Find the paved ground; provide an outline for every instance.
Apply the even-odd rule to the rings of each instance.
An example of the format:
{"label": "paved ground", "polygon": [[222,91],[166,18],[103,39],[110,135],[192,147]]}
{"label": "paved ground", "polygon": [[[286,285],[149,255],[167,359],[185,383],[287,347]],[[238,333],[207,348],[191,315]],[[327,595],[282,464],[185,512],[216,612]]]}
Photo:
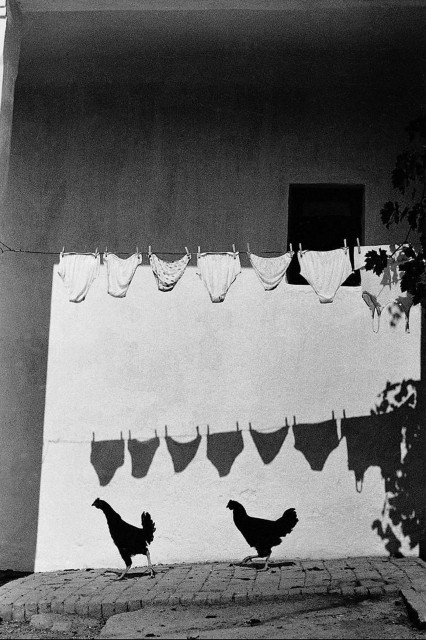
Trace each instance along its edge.
{"label": "paved ground", "polygon": [[271,563],[269,571],[263,572],[254,567],[220,562],[203,564],[156,565],[156,578],[151,579],[143,569],[134,568],[124,580],[118,581],[119,569],[91,569],[36,573],[10,582],[0,587],[0,617],[4,620],[29,620],[35,614],[48,613],[73,614],[106,620],[115,614],[136,611],[148,605],[196,605],[205,606],[282,601],[323,594],[356,598],[360,600],[401,593],[410,613],[419,626],[426,625],[426,563],[415,557],[397,559],[380,557],[360,557],[334,560],[299,560]]}

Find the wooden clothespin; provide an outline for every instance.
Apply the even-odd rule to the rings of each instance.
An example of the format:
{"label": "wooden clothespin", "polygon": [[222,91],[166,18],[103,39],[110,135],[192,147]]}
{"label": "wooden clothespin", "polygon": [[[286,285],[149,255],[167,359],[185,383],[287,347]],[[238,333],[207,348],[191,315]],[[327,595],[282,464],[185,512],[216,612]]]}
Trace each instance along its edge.
{"label": "wooden clothespin", "polygon": [[252,426],[250,421],[249,424],[249,431],[252,431]]}
{"label": "wooden clothespin", "polygon": [[240,430],[239,427],[238,421],[236,421],[236,430],[239,431]]}
{"label": "wooden clothespin", "polygon": [[302,249],[302,245],[303,244],[299,243],[299,250],[301,254],[303,250]]}
{"label": "wooden clothespin", "polygon": [[167,439],[168,435],[167,424],[166,426],[165,424],[165,436]]}
{"label": "wooden clothespin", "polygon": [[104,254],[106,255],[108,253],[107,249],[107,245],[105,248]]}
{"label": "wooden clothespin", "polygon": [[333,411],[332,409],[332,419],[334,422],[335,418],[334,409]]}
{"label": "wooden clothespin", "polygon": [[200,248],[200,246],[198,246],[198,254],[200,254],[201,253]]}
{"label": "wooden clothespin", "polygon": [[356,240],[358,248],[358,253],[360,254],[361,252],[360,241],[358,237],[357,236]]}
{"label": "wooden clothespin", "polygon": [[250,254],[250,247],[248,242],[247,245],[247,253]]}
{"label": "wooden clothespin", "polygon": [[151,256],[151,245],[149,245],[148,250],[148,256]]}
{"label": "wooden clothespin", "polygon": [[293,252],[293,250],[292,243],[289,243],[290,251],[292,254]]}
{"label": "wooden clothespin", "polygon": [[131,440],[132,439],[131,435],[131,431],[129,429],[129,438],[127,439]]}
{"label": "wooden clothespin", "polygon": [[344,240],[344,247],[347,248],[347,242],[345,237]]}
{"label": "wooden clothespin", "polygon": [[233,251],[234,255],[236,253],[235,244],[232,244]]}
{"label": "wooden clothespin", "polygon": [[187,255],[188,255],[189,257],[190,253],[187,247],[185,245],[185,250]]}

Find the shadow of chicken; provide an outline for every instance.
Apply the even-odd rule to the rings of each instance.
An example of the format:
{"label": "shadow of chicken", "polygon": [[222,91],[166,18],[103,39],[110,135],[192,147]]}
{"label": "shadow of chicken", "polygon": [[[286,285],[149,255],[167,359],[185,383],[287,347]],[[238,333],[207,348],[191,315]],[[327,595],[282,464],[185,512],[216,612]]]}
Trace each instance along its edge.
{"label": "shadow of chicken", "polygon": [[272,547],[277,546],[283,541],[280,539],[291,533],[298,521],[295,509],[291,508],[287,509],[280,518],[274,521],[270,520],[252,517],[248,515],[243,505],[236,501],[230,500],[226,506],[233,512],[233,517],[234,523],[245,539],[248,544],[256,549],[258,555],[248,556],[242,560],[242,563],[246,563],[256,558],[266,558],[265,565],[262,571],[267,571],[269,561],[272,551]]}
{"label": "shadow of chicken", "polygon": [[143,553],[147,558],[150,577],[154,577],[155,573],[152,567],[148,546],[153,540],[156,527],[149,513],[144,511],[141,516],[142,529],[127,523],[121,517],[106,501],[97,498],[92,505],[102,511],[105,515],[112,539],[126,565],[126,569],[118,578],[120,581],[127,573],[132,565],[131,557]]}

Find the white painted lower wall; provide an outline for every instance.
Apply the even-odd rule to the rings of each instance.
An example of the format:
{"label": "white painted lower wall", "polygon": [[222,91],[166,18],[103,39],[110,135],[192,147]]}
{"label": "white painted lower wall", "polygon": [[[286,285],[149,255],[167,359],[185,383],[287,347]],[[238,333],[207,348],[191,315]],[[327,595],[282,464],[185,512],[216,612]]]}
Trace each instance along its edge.
{"label": "white painted lower wall", "polygon": [[[104,515],[90,505],[96,497],[104,498],[127,521],[139,526],[141,511],[150,511],[158,529],[150,551],[154,563],[240,559],[250,551],[225,506],[230,498],[242,502],[250,515],[276,519],[287,507],[295,506],[300,520],[295,529],[274,552],[273,557],[308,558],[385,554],[384,544],[371,525],[381,514],[386,493],[379,468],[374,466],[366,471],[361,493],[356,490],[354,472],[349,470],[345,437],[329,455],[321,471],[313,471],[303,453],[295,449],[292,427],[274,461],[264,464],[248,430],[250,422],[257,431],[275,431],[287,423],[319,423],[336,417],[338,434],[344,410],[347,417],[369,415],[387,383],[420,378],[420,309],[412,308],[409,334],[401,321],[393,328],[385,310],[379,333],[373,333],[369,311],[362,299],[360,288],[341,287],[332,304],[320,304],[311,287],[282,284],[274,291],[265,292],[252,269],[243,269],[221,304],[213,304],[193,265],[189,267],[172,292],[159,292],[145,256],[143,266],[138,268],[125,299],[108,296],[105,266],[82,304],[70,303],[56,266],[53,275],[42,472],[35,571],[124,565],[109,535]],[[234,431],[238,422],[244,446],[228,474],[222,477],[206,456],[206,433]],[[104,487],[90,461],[93,433],[96,441],[124,438],[124,462]],[[130,430],[132,439],[146,440],[158,433],[160,443],[146,477],[133,478],[131,457],[126,445]],[[169,436],[184,443],[195,438],[198,425],[202,440],[193,461],[181,472],[176,474],[164,437],[166,424]],[[403,553],[416,553],[403,539]],[[137,555],[133,565],[144,565],[145,558]]]}

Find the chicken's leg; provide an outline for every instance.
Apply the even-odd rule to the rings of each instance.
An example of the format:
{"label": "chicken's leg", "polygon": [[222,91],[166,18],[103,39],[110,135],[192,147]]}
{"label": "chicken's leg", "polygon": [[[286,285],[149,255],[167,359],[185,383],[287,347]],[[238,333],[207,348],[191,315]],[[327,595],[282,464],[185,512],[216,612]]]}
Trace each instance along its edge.
{"label": "chicken's leg", "polygon": [[[256,556],[248,556],[242,560],[242,564],[244,564],[248,562],[249,561],[251,561],[256,558],[261,558],[266,556],[254,555]],[[265,565],[264,568],[259,570],[260,571],[267,571],[268,569],[268,565],[271,553],[270,555],[266,557]]]}
{"label": "chicken's leg", "polygon": [[131,567],[131,563],[130,565],[126,565],[126,568],[124,572],[119,576],[118,580],[120,580],[124,578],[124,577],[127,573]]}
{"label": "chicken's leg", "polygon": [[146,557],[147,555],[148,564],[148,568],[150,573],[150,577],[153,578],[155,577],[155,573],[152,567],[151,561],[150,554],[149,550],[147,548]]}
{"label": "chicken's leg", "polygon": [[268,565],[271,553],[270,555],[266,557],[265,565],[262,570],[261,568],[259,571],[267,571],[268,569]]}
{"label": "chicken's leg", "polygon": [[126,568],[123,573],[119,576],[118,580],[122,580],[132,566],[132,562],[131,555],[127,552],[128,551],[123,549],[119,549],[119,552],[126,566]]}

